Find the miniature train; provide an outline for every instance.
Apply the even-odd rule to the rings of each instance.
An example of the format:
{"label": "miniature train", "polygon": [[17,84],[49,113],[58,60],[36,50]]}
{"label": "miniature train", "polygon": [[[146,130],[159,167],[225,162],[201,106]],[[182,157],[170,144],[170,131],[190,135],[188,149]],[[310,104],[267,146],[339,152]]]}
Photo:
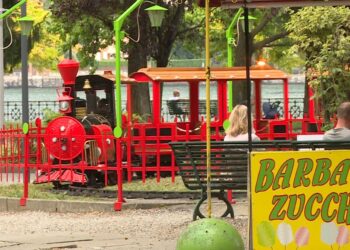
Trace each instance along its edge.
{"label": "miniature train", "polygon": [[[66,72],[61,72],[65,83],[59,95],[60,110],[64,115],[53,120],[47,125],[43,142],[43,151],[51,168],[44,170],[35,182],[40,183],[51,181],[57,185],[66,182],[82,185],[94,186],[110,184],[115,184],[117,180],[115,168],[119,165],[124,171],[125,177],[129,182],[136,174],[144,180],[148,174],[155,174],[158,179],[164,175],[171,175],[174,179],[177,171],[173,153],[168,144],[171,141],[202,141],[206,140],[205,129],[206,125],[204,117],[200,115],[199,111],[201,103],[199,99],[200,86],[205,80],[205,70],[201,68],[147,68],[131,74],[130,78],[123,78],[122,83],[126,85],[127,98],[126,111],[127,116],[123,116],[123,138],[117,139],[113,136],[113,130],[115,123],[114,75],[109,73],[101,76],[97,75],[89,75],[74,77]],[[299,119],[293,119],[290,115],[288,108],[288,77],[284,72],[268,67],[253,66],[251,70],[251,79],[255,86],[255,112],[254,126],[258,136],[262,139],[294,139],[297,134],[320,133],[319,122],[313,115]],[[234,81],[245,80],[245,69],[238,67],[233,68],[212,68],[211,73],[211,88],[216,88],[217,98],[211,103],[216,113],[211,115],[211,140],[222,140],[224,136],[223,124],[229,115],[227,97],[227,81]],[[262,113],[261,88],[263,80],[279,80],[283,83],[284,97],[284,116],[266,120]],[[173,120],[165,121],[161,114],[163,108],[172,109],[170,101],[164,104],[160,85],[174,82],[188,86],[189,94],[188,106],[185,114],[179,114],[173,113]],[[151,105],[152,113],[147,121],[135,122],[132,109],[131,89],[134,84],[151,84],[152,100]],[[60,66],[66,71],[77,72],[76,64],[68,61],[68,65]],[[293,122],[301,123],[300,132],[293,131]],[[120,145],[115,143],[119,140]]]}

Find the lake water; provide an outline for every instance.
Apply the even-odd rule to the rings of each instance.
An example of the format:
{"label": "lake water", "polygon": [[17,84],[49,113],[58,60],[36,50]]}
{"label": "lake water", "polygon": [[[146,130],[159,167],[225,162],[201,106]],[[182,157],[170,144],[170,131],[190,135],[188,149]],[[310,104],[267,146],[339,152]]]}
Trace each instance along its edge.
{"label": "lake water", "polygon": [[[29,88],[29,101],[55,101],[57,98],[56,88],[50,88],[44,87],[42,88]],[[263,83],[262,92],[262,99],[273,98],[283,98],[283,85],[279,82],[269,82],[267,83]],[[170,98],[174,89],[180,90],[181,98],[188,99],[189,97],[188,92],[188,88],[186,84],[176,83],[171,83],[169,84],[164,84],[163,93],[163,99],[165,100]],[[304,98],[304,84],[301,82],[289,82],[289,98]],[[5,93],[5,101],[21,101],[22,96],[22,92],[21,88],[5,88],[4,95]],[[200,85],[200,90],[199,94],[201,99],[205,99],[205,82]],[[217,92],[215,87],[211,87],[211,99],[217,99]],[[122,86],[122,100],[125,100],[125,86]],[[152,98],[152,92],[151,94],[151,100]]]}

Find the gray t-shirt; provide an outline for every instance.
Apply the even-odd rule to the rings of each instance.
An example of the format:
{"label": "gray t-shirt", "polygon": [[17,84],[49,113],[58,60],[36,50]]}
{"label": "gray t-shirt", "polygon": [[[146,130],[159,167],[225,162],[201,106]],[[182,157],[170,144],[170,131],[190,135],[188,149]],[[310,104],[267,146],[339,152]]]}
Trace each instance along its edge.
{"label": "gray t-shirt", "polygon": [[346,128],[336,128],[328,131],[324,134],[323,139],[329,141],[350,141],[350,130]]}

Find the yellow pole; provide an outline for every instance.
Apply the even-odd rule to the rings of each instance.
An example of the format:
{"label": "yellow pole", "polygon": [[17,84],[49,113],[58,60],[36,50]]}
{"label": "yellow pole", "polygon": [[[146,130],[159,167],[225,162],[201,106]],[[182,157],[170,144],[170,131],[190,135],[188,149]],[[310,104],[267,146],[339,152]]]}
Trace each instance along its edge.
{"label": "yellow pole", "polygon": [[209,4],[210,0],[206,0],[205,4],[206,26],[205,46],[206,54],[206,94],[206,134],[207,156],[207,186],[208,214],[208,218],[211,218],[211,209],[212,211],[211,202],[211,159],[210,155],[211,151],[211,147],[210,138],[211,140],[210,125],[211,121],[210,117],[210,50],[209,45],[210,47],[209,36],[209,21],[210,15]]}

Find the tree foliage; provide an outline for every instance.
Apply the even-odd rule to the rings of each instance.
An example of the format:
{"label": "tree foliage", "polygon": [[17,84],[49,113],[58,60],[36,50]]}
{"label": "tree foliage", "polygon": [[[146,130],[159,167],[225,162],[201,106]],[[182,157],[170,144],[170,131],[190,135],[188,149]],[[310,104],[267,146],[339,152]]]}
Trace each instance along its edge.
{"label": "tree foliage", "polygon": [[[290,14],[287,9],[256,9],[250,10],[250,14],[257,19],[250,23],[251,41],[250,45],[251,51],[249,58],[254,62],[254,54],[256,59],[265,51],[264,56],[272,59],[281,58],[273,55],[276,55],[274,47],[277,42],[284,44],[283,48],[280,45],[277,50],[282,54],[283,49],[287,49],[290,44],[286,40],[289,33],[282,24],[286,23],[290,19]],[[238,10],[233,10],[218,8],[212,8],[210,19],[210,45],[212,61],[212,65],[217,65],[226,66],[227,62],[227,44],[225,31],[227,30],[233,18],[236,14]],[[204,49],[205,29],[204,22],[205,14],[203,8],[193,8],[193,11],[187,11],[185,16],[187,25],[192,27],[192,32],[182,33],[180,30],[182,40],[176,42],[182,44],[191,52],[196,56],[200,56],[204,57]],[[234,44],[234,66],[244,66],[246,61],[245,46],[245,36],[243,28],[243,22],[239,21],[233,28],[235,41]],[[247,98],[246,93],[246,82],[242,82],[233,84],[233,96],[234,104],[246,102]],[[196,38],[196,43],[194,47],[194,35]],[[265,50],[266,47],[273,48],[269,50]],[[270,64],[274,62],[269,61]]]}
{"label": "tree foliage", "polygon": [[[47,27],[49,27],[51,23],[45,22],[49,14],[49,12],[43,9],[42,1],[38,0],[29,0],[27,3],[27,15],[34,19],[33,29],[29,38],[29,61],[37,70],[50,69],[56,68],[59,54],[58,49],[59,45],[59,41],[58,37],[47,31]],[[5,70],[10,73],[14,68],[19,66],[21,58],[21,54],[20,41],[21,33],[19,24],[17,20],[20,16],[20,8],[14,12],[14,13],[4,20],[4,47],[6,48],[4,51],[5,61]],[[4,6],[6,8],[10,8],[19,1],[5,1]]]}
{"label": "tree foliage", "polygon": [[294,49],[303,55],[306,61],[309,83],[315,91],[315,98],[320,99],[322,104],[325,117],[328,120],[334,113],[338,105],[345,100],[350,100],[350,70],[349,66],[350,58],[350,9],[345,7],[309,7],[303,9],[293,15],[291,20],[286,26],[288,30],[292,32],[290,37],[296,42]]}
{"label": "tree foliage", "polygon": [[48,70],[57,70],[57,64],[59,61],[61,53],[60,46],[61,42],[58,35],[51,32],[50,28],[53,22],[50,16],[50,12],[48,10],[44,10],[43,6],[42,1],[38,0],[29,0],[28,3],[28,13],[34,20],[34,26],[36,27],[35,38],[36,42],[34,43],[31,51],[29,55],[29,61],[35,69],[39,71]]}
{"label": "tree foliage", "polygon": [[[20,34],[21,36],[19,25],[16,21],[20,16],[20,10],[17,10],[9,16],[3,20],[4,34],[4,60],[5,72],[9,72],[13,71],[14,67],[20,63],[21,56],[20,51]],[[3,7],[8,10],[18,2],[14,0],[5,1]]]}
{"label": "tree foliage", "polygon": [[[113,21],[123,12],[134,3],[133,1],[115,0],[102,0],[98,1],[92,0],[52,0],[50,8],[57,24],[54,28],[56,32],[60,33],[67,49],[71,46],[79,45],[78,58],[82,66],[89,66],[93,69],[97,67],[94,58],[95,54],[101,49],[114,44],[114,40]],[[125,20],[123,28],[128,36],[137,40],[137,43],[130,39],[130,43],[122,45],[122,51],[129,54],[128,69],[130,73],[147,66],[147,59],[151,57],[155,59],[158,67],[163,67],[167,66],[170,52],[175,41],[178,36],[179,29],[183,26],[183,16],[186,8],[191,7],[192,1],[166,1],[152,1],[168,9],[165,15],[165,19],[159,29],[151,28],[149,20],[144,10],[151,5],[146,1]],[[150,106],[145,104],[149,103],[149,90],[146,84],[133,86],[132,92],[133,100],[139,100],[133,103],[133,110],[139,114],[150,113]]]}

